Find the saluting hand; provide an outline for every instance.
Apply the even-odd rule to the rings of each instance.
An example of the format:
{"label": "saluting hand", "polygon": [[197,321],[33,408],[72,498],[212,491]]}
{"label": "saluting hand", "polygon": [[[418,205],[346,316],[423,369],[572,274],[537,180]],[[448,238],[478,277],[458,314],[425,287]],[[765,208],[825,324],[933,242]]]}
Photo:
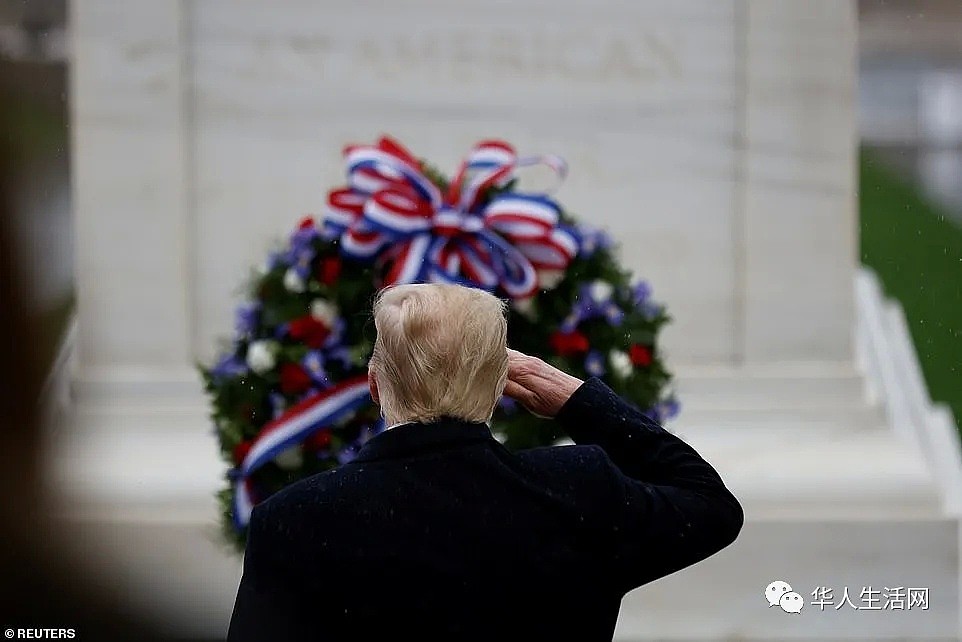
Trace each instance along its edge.
{"label": "saluting hand", "polygon": [[508,376],[504,394],[520,403],[535,415],[543,417],[554,417],[568,399],[582,385],[583,381],[548,364],[536,357],[530,356],[512,349],[508,349]]}

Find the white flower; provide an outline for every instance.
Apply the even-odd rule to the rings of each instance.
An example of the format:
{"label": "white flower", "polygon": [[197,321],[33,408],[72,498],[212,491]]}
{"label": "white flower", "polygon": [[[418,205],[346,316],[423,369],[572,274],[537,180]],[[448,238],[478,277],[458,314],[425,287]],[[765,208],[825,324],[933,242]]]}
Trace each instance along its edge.
{"label": "white flower", "polygon": [[323,299],[316,299],[311,303],[310,310],[311,316],[315,319],[325,324],[328,328],[332,328],[339,314],[337,306]]}
{"label": "white flower", "polygon": [[542,289],[554,289],[562,281],[565,276],[565,271],[561,270],[539,270],[537,273],[538,281]]}
{"label": "white flower", "polygon": [[300,445],[296,444],[282,451],[274,458],[274,462],[281,468],[285,470],[295,470],[301,467],[303,463],[303,453]]}
{"label": "white flower", "polygon": [[621,378],[627,378],[633,373],[633,365],[629,356],[626,352],[618,350],[612,350],[609,354],[609,362],[613,371]]}
{"label": "white flower", "polygon": [[304,292],[306,288],[306,284],[294,268],[289,268],[285,273],[283,280],[284,287],[290,292],[299,293]]}
{"label": "white flower", "polygon": [[533,297],[529,297],[524,299],[513,300],[511,304],[514,309],[520,314],[531,321],[536,321],[537,316],[534,305]]}
{"label": "white flower", "polygon": [[262,374],[273,369],[276,363],[275,356],[276,345],[274,341],[266,340],[259,340],[251,343],[248,348],[246,358],[247,364],[250,369],[258,374]]}
{"label": "white flower", "polygon": [[597,302],[601,302],[608,301],[614,293],[614,286],[606,281],[600,280],[594,280],[590,287],[590,293],[593,300]]}

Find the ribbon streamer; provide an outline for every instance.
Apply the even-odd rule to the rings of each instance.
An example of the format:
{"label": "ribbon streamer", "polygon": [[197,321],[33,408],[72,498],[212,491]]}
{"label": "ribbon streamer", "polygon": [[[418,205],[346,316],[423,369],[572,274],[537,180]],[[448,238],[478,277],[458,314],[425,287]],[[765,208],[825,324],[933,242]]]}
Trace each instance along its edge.
{"label": "ribbon streamer", "polygon": [[280,453],[290,447],[304,441],[314,430],[334,422],[347,413],[364,405],[370,401],[370,394],[366,375],[359,375],[318,393],[293,406],[262,428],[237,471],[235,486],[233,514],[235,526],[239,529],[246,528],[255,503],[249,477],[258,469],[275,458]]}

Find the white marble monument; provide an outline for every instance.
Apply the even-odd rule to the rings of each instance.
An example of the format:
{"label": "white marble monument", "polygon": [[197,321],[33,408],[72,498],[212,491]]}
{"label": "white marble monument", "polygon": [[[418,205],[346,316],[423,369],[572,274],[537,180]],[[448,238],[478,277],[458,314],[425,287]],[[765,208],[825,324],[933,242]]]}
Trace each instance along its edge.
{"label": "white marble monument", "polygon": [[[342,183],[341,145],[392,133],[419,155],[451,169],[475,140],[498,135],[525,153],[550,152],[566,156],[572,171],[557,196],[583,221],[606,227],[619,240],[624,261],[650,282],[675,319],[665,339],[685,407],[675,428],[715,464],[746,506],[748,521],[741,541],[708,562],[644,588],[625,601],[618,638],[952,637],[958,629],[957,528],[912,429],[892,430],[880,406],[872,404],[856,359],[855,6],[851,1],[673,0],[374,2],[180,0],[176,2],[76,0],[70,5],[73,48],[71,83],[79,330],[70,419],[58,434],[62,454],[52,468],[73,501],[64,519],[80,520],[96,539],[112,542],[112,558],[137,596],[165,590],[160,612],[180,632],[223,632],[240,566],[213,546],[214,493],[222,473],[193,364],[213,356],[217,338],[229,334],[240,281],[302,214],[321,212],[326,189]],[[935,592],[928,612],[775,614],[761,594],[773,579],[790,580],[803,595],[817,586],[931,583]]]}
{"label": "white marble monument", "polygon": [[585,221],[605,226],[622,242],[626,263],[650,280],[677,318],[669,337],[674,362],[726,364],[852,360],[852,275],[855,266],[853,80],[854,26],[850,7],[819,3],[803,11],[737,2],[467,3],[343,4],[300,2],[285,7],[204,0],[148,6],[80,1],[76,15],[75,100],[81,306],[101,319],[81,329],[85,363],[111,369],[119,366],[182,367],[211,354],[215,339],[230,327],[233,294],[240,277],[302,213],[320,211],[325,189],[344,181],[339,151],[345,142],[370,141],[383,132],[397,136],[417,153],[452,169],[474,140],[502,136],[525,152],[559,152],[571,162],[571,175],[558,196]]}

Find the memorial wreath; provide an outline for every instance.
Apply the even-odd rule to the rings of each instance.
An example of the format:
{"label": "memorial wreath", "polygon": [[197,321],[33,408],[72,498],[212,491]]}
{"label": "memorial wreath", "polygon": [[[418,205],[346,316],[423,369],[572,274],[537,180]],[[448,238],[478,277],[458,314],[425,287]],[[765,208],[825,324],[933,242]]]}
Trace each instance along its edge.
{"label": "memorial wreath", "polygon": [[[366,369],[375,336],[369,310],[376,291],[388,285],[417,282],[456,283],[488,290],[509,301],[509,345],[580,377],[598,377],[659,422],[676,414],[679,407],[656,339],[669,318],[644,281],[635,281],[618,263],[610,237],[600,229],[579,223],[547,194],[521,191],[517,178],[520,169],[543,164],[564,180],[567,165],[557,156],[518,156],[509,144],[495,139],[477,143],[450,180],[387,136],[373,145],[348,146],[344,151],[348,186],[330,191],[324,220],[302,219],[283,248],[271,253],[265,267],[251,278],[247,299],[236,311],[236,333],[214,364],[200,367],[212,408],[211,413],[222,455],[229,465],[226,487],[219,494],[226,538],[243,548],[251,508],[285,486],[350,461],[365,441],[384,428],[367,388]],[[511,400],[503,397],[492,420],[492,432],[510,449],[553,445],[563,438],[555,424],[519,410]]]}

